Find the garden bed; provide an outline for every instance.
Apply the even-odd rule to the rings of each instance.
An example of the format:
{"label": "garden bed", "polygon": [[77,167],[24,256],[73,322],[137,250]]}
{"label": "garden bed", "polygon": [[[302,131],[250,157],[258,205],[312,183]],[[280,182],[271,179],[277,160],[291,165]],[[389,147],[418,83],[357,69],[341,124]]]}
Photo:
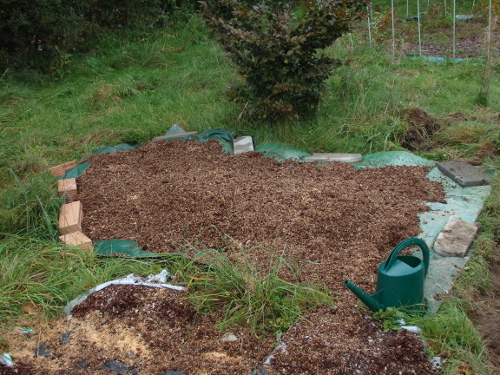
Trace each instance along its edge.
{"label": "garden bed", "polygon": [[[377,267],[397,243],[420,233],[418,213],[429,209],[423,202],[444,200],[441,184],[425,179],[429,167],[390,167],[355,171],[351,164],[331,163],[319,167],[314,163],[278,162],[255,152],[233,155],[224,153],[217,142],[161,141],[147,144],[135,150],[90,156],[90,166],[78,180],[79,198],[83,207],[83,232],[93,240],[127,239],[136,241],[142,249],[156,253],[171,253],[185,250],[194,255],[194,249],[217,248],[235,260],[241,257],[243,247],[251,262],[265,273],[276,257],[285,257],[295,272],[284,270],[280,275],[288,281],[322,285],[333,291],[335,306],[319,307],[309,311],[280,340],[280,349],[272,351],[278,340],[271,334],[254,335],[247,329],[235,327],[222,332],[216,328],[221,314],[198,315],[186,301],[182,292],[133,286],[112,286],[95,293],[75,309],[71,321],[62,320],[22,351],[12,351],[20,373],[58,374],[69,373],[110,373],[179,374],[248,374],[253,371],[257,373],[294,374],[345,373],[424,374],[437,372],[426,358],[423,343],[419,337],[405,331],[384,332],[343,285],[344,279],[349,279],[370,293],[374,292]],[[237,338],[233,341],[221,341],[230,332]],[[262,367],[272,352],[274,357]]]}

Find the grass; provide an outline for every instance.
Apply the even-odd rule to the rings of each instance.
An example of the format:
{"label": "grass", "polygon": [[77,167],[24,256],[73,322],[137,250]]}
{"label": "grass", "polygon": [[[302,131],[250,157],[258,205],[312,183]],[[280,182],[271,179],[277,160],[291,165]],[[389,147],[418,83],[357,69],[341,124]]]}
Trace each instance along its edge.
{"label": "grass", "polygon": [[263,267],[247,258],[254,248],[247,249],[227,236],[223,240],[229,240],[232,244],[224,247],[237,247],[236,257],[230,257],[223,250],[208,249],[200,250],[194,247],[195,255],[193,261],[208,264],[208,268],[202,269],[196,268],[196,272],[187,276],[185,273],[181,279],[188,281],[188,289],[191,293],[187,298],[202,312],[221,311],[223,317],[219,324],[220,329],[225,329],[235,326],[249,327],[254,334],[276,333],[284,333],[297,319],[301,318],[304,311],[313,307],[324,304],[329,305],[333,304],[333,300],[327,289],[314,286],[288,282],[281,278],[282,272],[295,272],[283,254],[277,255],[269,251],[269,259],[267,267]]}
{"label": "grass", "polygon": [[[355,33],[342,38],[327,52],[347,62],[327,81],[328,89],[315,119],[277,124],[255,123],[239,118],[241,108],[222,99],[226,87],[238,77],[219,45],[211,41],[198,17],[190,17],[184,24],[145,35],[132,32],[119,35],[111,34],[85,56],[74,56],[65,65],[65,73],[53,78],[34,72],[5,72],[0,80],[0,320],[3,349],[8,350],[7,339],[18,326],[30,326],[53,319],[70,299],[99,283],[131,272],[146,274],[158,270],[159,265],[131,260],[100,258],[57,242],[57,217],[61,200],[55,195],[55,179],[47,173],[47,168],[71,160],[81,161],[96,149],[123,142],[144,142],[165,132],[176,122],[187,131],[226,127],[241,135],[251,135],[259,144],[284,143],[312,152],[359,152],[364,154],[387,150],[403,150],[401,142],[409,126],[403,119],[407,108],[420,107],[443,126],[432,138],[432,147],[418,153],[434,160],[468,159],[484,151],[499,148],[500,79],[498,58],[493,58],[487,106],[477,106],[477,97],[483,83],[484,61],[479,59],[458,63],[437,64],[421,58],[388,55],[383,45],[368,46],[366,35]],[[276,330],[283,330],[302,314],[303,300],[329,301],[318,289],[284,282],[278,275],[288,268],[283,257],[270,255],[268,272],[263,272],[243,256],[242,260],[229,259],[219,249],[201,253],[218,267],[195,269],[183,263],[171,266],[195,292],[193,302],[204,308],[221,308],[226,312],[223,324],[240,324],[247,319],[257,333],[265,321]],[[456,285],[456,298],[445,302],[439,314],[421,321],[434,354],[446,357],[446,373],[452,374],[467,365],[478,374],[484,374],[485,348],[467,317],[477,292],[488,290],[487,265],[494,248],[499,246],[500,186],[497,180],[481,215],[482,234],[476,240],[474,257]],[[498,156],[492,155],[483,160],[482,167],[490,171],[499,171]],[[449,115],[458,112],[463,115],[459,121],[451,120]],[[462,332],[463,325],[466,336],[456,336],[455,330]]]}
{"label": "grass", "polygon": [[1,350],[7,350],[8,338],[17,331],[17,327],[32,327],[49,321],[58,316],[67,302],[96,285],[112,279],[132,272],[145,273],[152,267],[148,264],[132,260],[114,259],[98,259],[92,254],[76,248],[62,245],[53,241],[41,239],[32,234],[28,236],[14,235],[6,235],[0,243],[0,275],[0,346]]}

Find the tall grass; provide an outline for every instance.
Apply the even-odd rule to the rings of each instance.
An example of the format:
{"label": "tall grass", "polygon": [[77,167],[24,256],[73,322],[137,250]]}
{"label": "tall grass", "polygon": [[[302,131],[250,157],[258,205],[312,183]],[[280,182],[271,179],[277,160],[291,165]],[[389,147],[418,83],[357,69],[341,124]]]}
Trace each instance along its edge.
{"label": "tall grass", "polygon": [[6,335],[16,331],[16,327],[31,327],[40,323],[56,317],[68,301],[96,285],[125,274],[133,272],[144,274],[150,271],[151,266],[145,263],[131,260],[115,259],[98,260],[93,254],[80,249],[59,244],[32,236],[7,235],[0,243],[0,348],[5,348],[7,344]]}
{"label": "tall grass", "polygon": [[283,254],[275,254],[269,249],[268,265],[264,266],[255,260],[250,260],[248,256],[254,248],[247,249],[230,238],[225,238],[232,243],[232,248],[236,247],[236,252],[231,255],[226,254],[227,249],[195,249],[194,261],[200,262],[209,266],[189,276],[188,287],[191,293],[188,298],[201,312],[222,311],[222,318],[218,325],[222,330],[236,326],[247,327],[257,334],[285,332],[297,319],[301,318],[305,311],[321,304],[330,305],[333,301],[327,289],[315,286],[289,282],[282,279],[282,272],[295,272]]}

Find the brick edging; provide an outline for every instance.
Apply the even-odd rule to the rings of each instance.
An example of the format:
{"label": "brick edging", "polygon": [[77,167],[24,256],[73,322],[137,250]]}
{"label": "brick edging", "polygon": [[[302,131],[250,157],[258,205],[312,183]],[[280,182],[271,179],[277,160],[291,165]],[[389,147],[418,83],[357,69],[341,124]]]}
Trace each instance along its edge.
{"label": "brick edging", "polygon": [[[57,182],[58,196],[63,197],[65,202],[61,207],[58,224],[59,224],[60,241],[65,244],[75,246],[87,251],[93,251],[93,247],[91,239],[86,236],[82,231],[83,209],[81,202],[78,199],[78,192],[76,178],[70,178],[68,179],[59,179]],[[77,166],[76,161],[72,161],[55,166],[49,169],[50,173],[55,177],[59,177],[68,171]]]}

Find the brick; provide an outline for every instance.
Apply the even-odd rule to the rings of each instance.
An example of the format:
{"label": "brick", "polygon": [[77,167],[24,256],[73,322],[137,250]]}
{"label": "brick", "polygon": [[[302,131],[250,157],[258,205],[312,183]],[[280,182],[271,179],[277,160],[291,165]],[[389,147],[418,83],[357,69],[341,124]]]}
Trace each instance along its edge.
{"label": "brick", "polygon": [[237,154],[254,151],[254,147],[253,140],[251,136],[244,136],[234,139],[233,144],[234,152],[235,156]]}
{"label": "brick", "polygon": [[59,230],[61,235],[68,234],[74,232],[81,231],[82,229],[81,225],[83,217],[83,211],[82,206],[80,201],[76,201],[62,205],[59,220]]}
{"label": "brick", "polygon": [[51,174],[57,177],[62,176],[63,174],[77,166],[77,165],[76,161],[69,161],[71,162],[64,163],[51,168],[48,170],[52,173]]}
{"label": "brick", "polygon": [[87,251],[91,251],[93,250],[92,241],[80,231],[76,231],[71,233],[60,236],[59,239],[62,242],[69,245],[75,246]]}
{"label": "brick", "polygon": [[362,154],[334,153],[313,153],[312,155],[304,158],[304,161],[309,162],[337,162],[356,163],[362,161]]}
{"label": "brick", "polygon": [[75,178],[72,178],[68,179],[57,180],[58,190],[58,195],[60,196],[64,196],[67,204],[68,203],[76,200],[78,196],[76,180]]}
{"label": "brick", "polygon": [[465,221],[456,216],[451,216],[448,222],[438,236],[433,246],[434,252],[445,257],[464,257],[477,233],[480,225],[477,223]]}

